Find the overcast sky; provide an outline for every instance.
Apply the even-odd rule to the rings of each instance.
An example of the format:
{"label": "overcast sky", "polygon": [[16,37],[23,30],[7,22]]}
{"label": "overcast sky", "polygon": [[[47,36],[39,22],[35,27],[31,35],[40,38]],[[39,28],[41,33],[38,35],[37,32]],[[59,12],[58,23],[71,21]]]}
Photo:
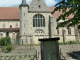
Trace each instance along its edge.
{"label": "overcast sky", "polygon": [[[0,0],[0,7],[19,7],[20,3],[21,5],[22,0]],[[54,5],[62,0],[44,0],[48,6],[49,7],[56,6]],[[27,3],[30,4],[31,0],[26,0]]]}

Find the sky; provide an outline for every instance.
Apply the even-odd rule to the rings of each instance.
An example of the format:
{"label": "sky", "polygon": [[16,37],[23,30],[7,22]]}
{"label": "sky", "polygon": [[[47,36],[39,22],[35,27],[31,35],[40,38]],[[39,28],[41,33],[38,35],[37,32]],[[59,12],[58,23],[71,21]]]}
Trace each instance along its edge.
{"label": "sky", "polygon": [[[0,7],[19,7],[19,6],[22,2],[22,0],[0,0]],[[54,7],[56,3],[60,2],[62,0],[44,0],[45,2],[48,6],[49,7]],[[26,3],[29,4],[31,4],[29,3],[33,0],[26,0]]]}

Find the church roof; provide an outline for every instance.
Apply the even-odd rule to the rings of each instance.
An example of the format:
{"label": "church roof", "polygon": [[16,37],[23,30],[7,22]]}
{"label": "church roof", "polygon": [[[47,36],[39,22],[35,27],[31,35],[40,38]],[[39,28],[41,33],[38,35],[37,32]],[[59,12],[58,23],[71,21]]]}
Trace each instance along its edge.
{"label": "church roof", "polygon": [[20,11],[19,7],[0,7],[0,20],[15,20],[20,19]]}
{"label": "church roof", "polygon": [[[56,19],[62,14],[62,11],[58,12],[60,11],[56,11],[53,15]],[[69,19],[74,17],[75,16],[71,14],[68,18],[67,16],[66,19]],[[50,7],[48,8],[52,11],[51,12],[57,7]],[[69,11],[69,9],[66,10]]]}
{"label": "church roof", "polygon": [[[68,25],[72,23],[69,23],[63,26],[65,27],[70,26]],[[63,22],[57,22],[57,26],[62,23]],[[74,27],[74,25],[71,26]]]}
{"label": "church roof", "polygon": [[0,32],[7,32],[5,31],[10,32],[14,32],[12,31],[17,32],[21,29],[19,28],[0,28]]}
{"label": "church roof", "polygon": [[32,12],[45,12],[43,13],[48,12],[52,12],[50,10],[44,1],[45,0],[32,0],[29,6],[29,11]]}
{"label": "church roof", "polygon": [[[20,11],[19,7],[0,7],[0,20],[20,20]],[[57,11],[52,15],[56,18],[58,18],[60,15],[61,14],[63,13]],[[56,7],[49,7],[49,8],[52,12],[55,8]],[[72,13],[69,17],[65,17],[68,18],[73,18],[73,17]]]}

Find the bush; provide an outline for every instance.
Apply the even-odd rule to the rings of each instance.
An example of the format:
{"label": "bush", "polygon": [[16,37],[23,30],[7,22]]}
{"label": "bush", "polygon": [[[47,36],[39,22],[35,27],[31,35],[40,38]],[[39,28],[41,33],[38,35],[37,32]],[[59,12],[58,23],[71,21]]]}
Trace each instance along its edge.
{"label": "bush", "polygon": [[7,42],[7,44],[11,44],[11,38],[9,37],[5,37],[5,38]]}
{"label": "bush", "polygon": [[7,44],[11,44],[11,38],[9,37],[4,37],[0,39],[0,46],[7,46]]}
{"label": "bush", "polygon": [[0,39],[0,44],[1,46],[5,46],[6,45],[5,41],[6,42],[4,37]]}
{"label": "bush", "polygon": [[59,43],[59,45],[63,45],[70,44],[80,44],[80,42],[68,41],[67,42],[63,42]]}
{"label": "bush", "polygon": [[11,44],[7,44],[7,47],[6,45],[5,50],[10,51],[12,50],[12,45]]}

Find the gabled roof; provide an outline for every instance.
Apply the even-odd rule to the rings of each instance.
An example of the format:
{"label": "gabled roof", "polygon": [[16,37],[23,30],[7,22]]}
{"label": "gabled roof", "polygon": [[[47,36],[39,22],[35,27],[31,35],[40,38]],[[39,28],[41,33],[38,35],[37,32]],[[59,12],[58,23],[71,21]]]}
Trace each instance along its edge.
{"label": "gabled roof", "polygon": [[[19,7],[0,7],[0,20],[20,20],[20,11]],[[55,18],[58,18],[60,15],[61,14],[63,13],[61,12],[56,11],[53,15]],[[49,7],[49,8],[52,12],[55,8],[56,7]],[[68,16],[70,17],[65,17],[68,18],[73,18],[73,15]]]}
{"label": "gabled roof", "polygon": [[0,21],[1,19],[4,20],[9,20],[10,19],[11,20],[20,19],[20,11],[19,7],[0,7]]}
{"label": "gabled roof", "polygon": [[45,12],[43,13],[48,12],[52,12],[50,10],[44,1],[45,0],[32,0],[29,6],[29,11],[32,12]]}
{"label": "gabled roof", "polygon": [[[60,11],[56,11],[53,15],[56,19],[62,14],[62,11],[58,12]],[[69,19],[74,17],[75,16],[71,14],[68,18],[67,16],[66,19]],[[50,7],[48,8],[52,11],[51,12],[57,7]],[[66,10],[69,11],[69,9]]]}
{"label": "gabled roof", "polygon": [[[65,25],[63,26],[65,27],[70,26],[68,25],[72,23],[68,23]],[[64,22],[57,22],[57,26],[62,23]],[[71,26],[74,27],[74,25]]]}

